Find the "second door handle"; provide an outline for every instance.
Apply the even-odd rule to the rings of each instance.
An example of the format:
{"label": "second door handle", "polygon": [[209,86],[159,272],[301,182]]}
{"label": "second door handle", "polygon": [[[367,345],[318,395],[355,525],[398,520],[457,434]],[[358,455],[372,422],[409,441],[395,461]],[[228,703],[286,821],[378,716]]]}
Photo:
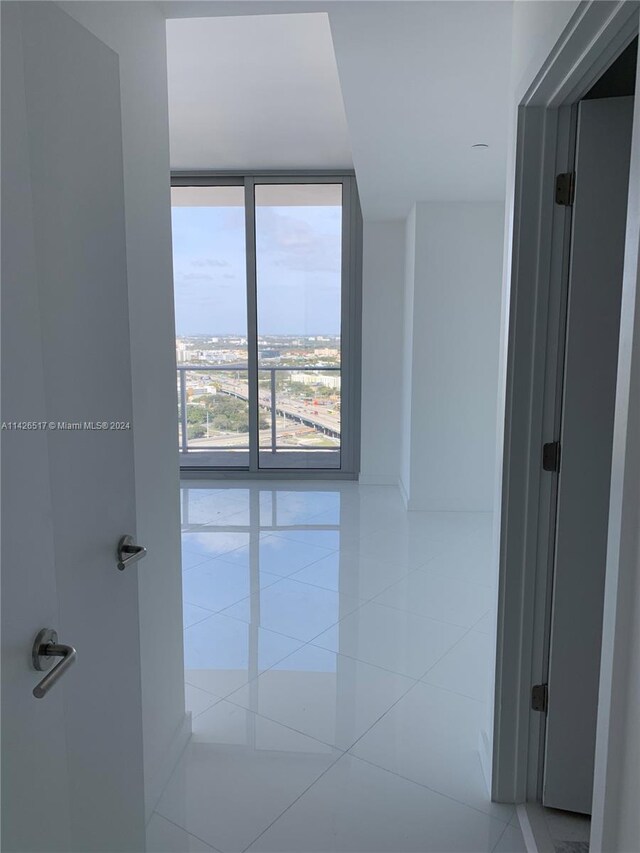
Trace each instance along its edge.
{"label": "second door handle", "polygon": [[147,552],[145,547],[135,544],[132,535],[123,535],[119,541],[117,549],[117,567],[120,571],[124,570],[127,566],[143,558]]}

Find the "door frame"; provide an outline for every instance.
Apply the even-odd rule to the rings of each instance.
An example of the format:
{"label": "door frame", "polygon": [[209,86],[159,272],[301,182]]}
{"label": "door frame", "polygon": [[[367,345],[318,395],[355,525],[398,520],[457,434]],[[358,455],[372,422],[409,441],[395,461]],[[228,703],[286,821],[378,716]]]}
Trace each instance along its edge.
{"label": "door frame", "polygon": [[[362,242],[362,218],[354,170],[245,170],[241,172],[206,170],[173,170],[171,174],[171,186],[245,186],[246,282],[248,325],[248,351],[250,462],[248,467],[233,469],[211,466],[181,467],[181,478],[234,479],[358,479],[360,464]],[[260,469],[259,464],[258,441],[257,335],[251,335],[250,326],[257,324],[257,281],[254,206],[254,187],[263,183],[271,184],[318,183],[341,183],[342,189],[341,292],[341,428],[339,468],[276,468]]]}
{"label": "door frame", "polygon": [[[620,1],[603,3],[592,0],[580,4],[518,107],[516,136],[515,187],[505,267],[509,292],[507,297],[504,420],[501,481],[502,497],[499,524],[499,577],[492,775],[492,800],[500,802],[520,803],[541,800],[545,715],[531,709],[531,687],[546,682],[547,671],[556,476],[542,470],[542,445],[558,436],[571,209],[555,204],[555,174],[573,170],[576,104],[638,33],[638,3]],[[620,329],[633,320],[633,306],[623,307]],[[625,289],[632,287],[629,259],[625,258]],[[607,756],[596,753],[596,775]],[[621,520],[614,513],[609,522],[610,540],[614,525]],[[616,402],[616,431],[623,414]],[[636,91],[636,114],[640,100],[640,92]],[[609,555],[606,575],[612,572]]]}

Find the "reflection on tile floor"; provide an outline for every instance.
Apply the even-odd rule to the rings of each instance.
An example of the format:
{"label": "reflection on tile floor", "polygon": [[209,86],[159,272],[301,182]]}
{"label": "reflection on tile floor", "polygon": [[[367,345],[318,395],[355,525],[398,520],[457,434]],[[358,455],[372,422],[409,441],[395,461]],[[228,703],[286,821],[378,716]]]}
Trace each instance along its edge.
{"label": "reflection on tile floor", "polygon": [[397,489],[346,483],[229,483],[194,481],[183,484],[182,501],[186,701],[193,715],[193,736],[161,798],[149,826],[148,851],[335,851],[517,853],[526,849],[512,807],[490,803],[477,751],[480,733],[487,720],[495,594],[491,561],[491,515],[483,513],[406,513]]}

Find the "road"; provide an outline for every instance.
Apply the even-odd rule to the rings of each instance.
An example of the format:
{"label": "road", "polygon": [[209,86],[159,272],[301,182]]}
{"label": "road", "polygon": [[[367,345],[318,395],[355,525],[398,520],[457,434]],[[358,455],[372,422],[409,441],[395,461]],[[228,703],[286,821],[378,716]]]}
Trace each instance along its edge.
{"label": "road", "polygon": [[[340,419],[339,414],[330,414],[295,401],[285,399],[280,404],[276,404],[276,414],[304,424],[335,438],[340,438]],[[241,382],[221,382],[221,392],[245,401],[248,401],[248,384]],[[271,413],[271,394],[263,392],[259,394],[259,406]]]}

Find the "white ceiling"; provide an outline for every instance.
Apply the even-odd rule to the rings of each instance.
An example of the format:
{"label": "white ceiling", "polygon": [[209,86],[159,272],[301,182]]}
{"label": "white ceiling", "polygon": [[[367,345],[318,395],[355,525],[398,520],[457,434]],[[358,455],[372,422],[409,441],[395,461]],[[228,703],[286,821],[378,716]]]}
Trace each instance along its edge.
{"label": "white ceiling", "polygon": [[[168,21],[172,166],[177,167],[258,169],[265,168],[335,168],[348,165],[349,137],[365,219],[404,218],[415,200],[499,200],[505,193],[508,86],[511,62],[511,0],[339,0],[320,2],[301,0],[234,0],[230,2],[174,0],[160,4],[168,18],[200,17],[200,21]],[[326,21],[311,13],[327,11],[348,127],[348,138],[341,115]],[[214,50],[211,38],[223,26],[229,40]],[[265,45],[265,13],[273,14],[271,44]],[[304,27],[306,41],[295,44],[293,34]],[[284,40],[273,35],[282,26],[290,36]],[[474,143],[487,143],[488,149],[472,149]],[[216,20],[202,21],[203,16],[226,16]]]}
{"label": "white ceiling", "polygon": [[316,13],[187,19],[167,21],[168,78],[171,157],[172,169],[209,168],[225,170],[282,169],[353,169],[346,121],[327,14]]}

